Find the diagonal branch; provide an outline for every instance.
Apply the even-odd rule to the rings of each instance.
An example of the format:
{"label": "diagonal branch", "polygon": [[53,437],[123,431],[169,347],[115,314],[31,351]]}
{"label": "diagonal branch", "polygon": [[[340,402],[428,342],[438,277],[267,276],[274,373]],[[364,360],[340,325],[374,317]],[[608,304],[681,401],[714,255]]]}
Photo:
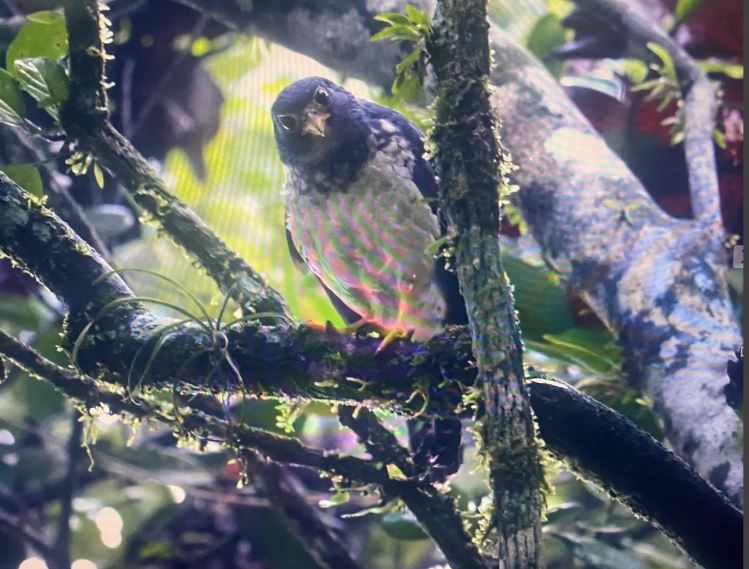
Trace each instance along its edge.
{"label": "diagonal branch", "polygon": [[264,462],[253,451],[246,451],[244,460],[251,474],[253,483],[269,499],[270,505],[280,513],[291,527],[295,535],[299,536],[307,550],[320,566],[326,569],[361,569],[360,565],[353,559],[340,540],[321,518],[318,512],[297,489],[291,476],[278,463]]}
{"label": "diagonal branch", "polygon": [[[598,481],[609,493],[667,534],[691,556],[707,567],[718,568],[740,566],[742,514],[687,465],[622,416],[570,387],[549,380],[531,380],[529,384],[533,406],[546,447],[583,476]],[[338,474],[346,479],[365,483],[385,484],[389,479],[386,472],[367,461],[309,449],[296,440],[247,427],[230,428],[210,416],[220,416],[221,411],[203,403],[203,397],[195,396],[190,399],[195,409],[179,427],[209,434],[223,440],[230,434],[235,444],[253,449],[273,460]],[[124,397],[119,393],[101,388],[91,379],[73,370],[59,367],[0,331],[0,352],[35,376],[50,382],[66,395],[79,401],[89,408],[105,405],[113,412],[125,412],[140,418],[152,417],[171,424],[175,420],[139,396]],[[392,410],[399,410],[390,393],[377,392],[379,383],[373,382],[357,393],[360,402],[376,401]],[[337,395],[345,396],[337,402],[351,402],[350,393],[338,394],[332,390],[300,385],[292,397],[301,398],[323,397],[331,403]],[[380,360],[371,371],[385,380],[390,372],[394,382],[413,386],[413,378],[397,372]],[[320,351],[306,352],[303,340],[288,346],[288,358],[313,359]],[[440,364],[456,370],[465,369],[467,360],[449,362],[450,354],[439,355]],[[115,342],[101,345],[101,354],[115,354],[119,351]],[[447,406],[451,397],[443,397],[439,390],[433,388],[431,397]],[[266,397],[282,395],[269,387],[264,393]],[[446,390],[456,387],[456,381],[447,381]],[[428,350],[421,350],[419,359],[428,358]],[[470,340],[465,333],[462,340],[470,349]],[[722,520],[714,524],[704,524],[705,519]],[[333,376],[333,383],[347,381]],[[0,206],[4,196],[0,191]],[[4,234],[0,223],[0,238]],[[0,207],[0,221],[4,213]],[[224,387],[217,382],[216,389]]]}
{"label": "diagonal branch", "polygon": [[[556,268],[563,280],[584,297],[593,310],[616,333],[625,351],[629,375],[652,399],[673,449],[740,505],[743,498],[743,468],[740,444],[740,422],[726,402],[722,392],[727,379],[724,367],[742,341],[725,281],[725,256],[716,227],[706,214],[704,221],[672,219],[662,211],[624,163],[611,151],[542,65],[494,25],[490,29],[494,60],[490,81],[494,89],[493,106],[503,124],[502,138],[519,169],[511,175],[520,190],[512,197],[550,265]],[[237,0],[179,0],[199,10],[212,10],[233,22],[235,28],[260,35],[311,56],[337,70],[385,88],[392,82],[394,69],[404,53],[387,42],[368,42],[363,39],[381,5],[373,2],[331,0],[313,3],[303,0],[266,6],[261,10]],[[707,126],[713,120],[707,105],[699,106],[697,93],[712,98],[703,80],[698,90],[690,89],[686,126],[700,130],[699,137],[687,132],[688,139],[703,141],[690,146],[689,159],[709,182],[694,184],[705,200],[697,196],[695,210],[716,211],[712,202],[718,194],[711,191],[712,153]],[[402,12],[407,0],[392,0],[387,9]],[[433,3],[426,0],[414,3],[425,10]],[[689,113],[704,114],[704,120]]]}
{"label": "diagonal branch", "polygon": [[685,126],[684,143],[689,180],[692,206],[695,217],[699,222],[716,231],[714,239],[722,240],[722,227],[718,181],[713,139],[713,132],[717,108],[714,89],[706,74],[680,45],[650,21],[633,6],[620,0],[573,0],[579,6],[624,32],[626,36],[634,39],[638,44],[657,43],[668,51],[676,69],[684,101]]}
{"label": "diagonal branch", "polygon": [[104,25],[97,0],[66,0],[65,15],[69,39],[71,86],[69,99],[61,114],[62,125],[68,135],[77,142],[82,149],[93,154],[97,162],[119,181],[135,203],[148,213],[177,244],[193,255],[224,292],[233,296],[240,304],[251,312],[274,313],[281,317],[289,317],[286,304],[277,292],[241,258],[227,247],[213,231],[180,200],[171,194],[151,166],[108,121],[104,71],[106,55],[100,27]]}
{"label": "diagonal branch", "polygon": [[[484,569],[485,565],[481,556],[465,529],[455,503],[452,499],[441,493],[429,482],[409,478],[393,488],[440,548],[453,569]],[[412,473],[412,466],[407,450],[400,445],[394,435],[380,423],[372,412],[364,408],[341,407],[338,412],[341,423],[354,431],[374,459],[385,464],[394,464],[405,474]],[[385,486],[386,491],[391,488]]]}

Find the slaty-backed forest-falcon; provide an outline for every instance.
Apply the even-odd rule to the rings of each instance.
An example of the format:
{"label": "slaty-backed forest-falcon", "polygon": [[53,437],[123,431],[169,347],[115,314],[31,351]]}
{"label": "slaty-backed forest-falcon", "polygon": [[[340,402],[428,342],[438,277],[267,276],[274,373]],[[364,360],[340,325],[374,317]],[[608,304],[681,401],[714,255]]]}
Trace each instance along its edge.
{"label": "slaty-backed forest-falcon", "polygon": [[[339,312],[349,322],[367,322],[384,331],[411,331],[415,340],[426,340],[441,332],[446,324],[466,323],[465,307],[454,274],[445,268],[445,259],[433,250],[445,230],[436,209],[438,183],[433,170],[424,156],[422,134],[403,115],[391,109],[356,97],[334,82],[318,77],[310,77],[291,84],[280,93],[271,109],[277,147],[284,166],[287,238],[292,257],[315,273]],[[436,480],[456,471],[460,460],[460,423],[456,418],[434,421],[414,421],[409,424],[416,465]]]}

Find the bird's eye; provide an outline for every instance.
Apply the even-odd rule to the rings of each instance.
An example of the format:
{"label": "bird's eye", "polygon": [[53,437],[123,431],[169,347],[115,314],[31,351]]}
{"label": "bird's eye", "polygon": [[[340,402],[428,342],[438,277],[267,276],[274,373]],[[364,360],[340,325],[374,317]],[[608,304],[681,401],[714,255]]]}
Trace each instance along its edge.
{"label": "bird's eye", "polygon": [[323,106],[327,106],[330,101],[330,96],[328,92],[322,87],[318,87],[314,95],[314,101],[319,104]]}
{"label": "bird's eye", "polygon": [[281,128],[287,131],[292,131],[296,130],[298,122],[296,117],[293,115],[280,115],[277,117],[277,121]]}

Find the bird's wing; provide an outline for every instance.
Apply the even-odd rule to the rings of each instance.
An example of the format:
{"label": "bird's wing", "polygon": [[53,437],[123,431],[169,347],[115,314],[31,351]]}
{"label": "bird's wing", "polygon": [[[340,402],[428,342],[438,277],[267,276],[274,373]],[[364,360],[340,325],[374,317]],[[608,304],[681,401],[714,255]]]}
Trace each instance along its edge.
{"label": "bird's wing", "polygon": [[[402,114],[390,108],[364,100],[360,100],[360,104],[368,120],[372,121],[383,120],[389,121],[408,142],[412,149],[415,161],[412,176],[412,180],[429,204],[432,210],[438,217],[440,225],[440,233],[444,236],[447,231],[447,222],[444,216],[438,209],[438,182],[432,166],[424,157],[424,149],[423,134]],[[447,311],[445,319],[445,324],[467,324],[467,316],[464,302],[455,273],[446,269],[445,265],[447,261],[444,256],[439,256],[435,263],[435,278],[446,300]]]}
{"label": "bird's wing", "polygon": [[421,193],[429,203],[433,211],[437,213],[438,186],[434,170],[428,161],[424,159],[424,151],[423,134],[402,114],[390,108],[364,100],[359,100],[365,115],[369,121],[385,120],[390,122],[408,142],[412,149],[415,160],[412,177],[414,182]]}
{"label": "bird's wing", "polygon": [[[325,291],[328,297],[336,310],[345,321],[350,324],[360,320],[360,316],[352,310],[334,293],[328,288],[319,276],[315,276]],[[289,252],[295,267],[304,273],[310,272],[309,268],[304,258],[295,245],[288,227],[285,228],[286,239]]]}

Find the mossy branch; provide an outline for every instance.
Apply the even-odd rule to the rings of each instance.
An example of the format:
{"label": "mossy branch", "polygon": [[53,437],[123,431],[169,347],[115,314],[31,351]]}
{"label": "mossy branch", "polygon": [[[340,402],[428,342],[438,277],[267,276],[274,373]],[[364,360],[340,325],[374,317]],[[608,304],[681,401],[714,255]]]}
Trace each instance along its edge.
{"label": "mossy branch", "polygon": [[92,154],[98,163],[120,183],[135,203],[179,245],[200,264],[224,292],[233,296],[239,304],[250,312],[276,313],[283,317],[288,317],[288,309],[282,297],[266,283],[265,279],[234,252],[183,202],[171,194],[148,162],[107,120],[104,66],[106,55],[100,25],[101,17],[97,0],[68,0],[65,4],[65,15],[69,38],[71,85],[70,97],[60,116],[63,127],[71,139],[75,140],[81,149]]}
{"label": "mossy branch", "polygon": [[[409,479],[402,482],[397,488],[397,494],[423,525],[427,532],[444,553],[452,569],[482,569],[486,567],[481,555],[466,531],[462,520],[452,499],[436,490],[432,484],[418,479]],[[412,463],[407,450],[401,446],[394,435],[379,422],[374,413],[366,409],[347,407],[341,407],[338,412],[341,423],[353,430],[372,457],[383,464],[393,464],[406,474],[412,473]]]}
{"label": "mossy branch", "polygon": [[499,566],[508,569],[535,569],[543,566],[541,550],[541,514],[544,479],[523,368],[522,346],[511,290],[503,271],[498,240],[500,225],[499,192],[506,160],[501,149],[488,87],[490,56],[485,0],[440,0],[428,49],[438,82],[435,125],[430,137],[435,147],[434,160],[440,183],[441,200],[455,238],[455,266],[468,314],[474,354],[478,364],[478,379],[483,388],[486,412],[483,435],[490,471],[497,529],[497,554]]}
{"label": "mossy branch", "polygon": [[[240,389],[253,396],[271,398],[316,399],[333,403],[384,406],[401,415],[466,413],[464,402],[474,397],[476,369],[472,362],[470,333],[463,327],[454,327],[424,344],[401,342],[376,355],[378,340],[331,335],[302,327],[297,330],[247,321],[226,331],[226,345],[241,375],[241,387],[233,370],[215,364],[209,357],[193,358],[189,366],[181,365],[200,350],[211,351],[211,342],[202,329],[185,324],[159,352],[146,383],[190,393],[192,406],[203,399],[194,394]],[[668,534],[695,559],[703,559],[706,567],[728,567],[734,565],[717,562],[735,554],[740,539],[741,514],[686,464],[622,416],[559,382],[530,380],[529,386],[536,418],[546,446],[584,476],[598,480],[608,492]],[[0,249],[70,306],[67,347],[99,308],[115,298],[134,298],[124,282],[64,222],[0,173]],[[123,389],[132,358],[139,349],[151,345],[161,326],[172,321],[157,318],[135,300],[120,307],[95,329],[82,349],[80,365],[93,376]],[[0,334],[0,353],[91,407],[104,403],[111,409],[159,419],[160,415],[142,398],[133,400],[103,389],[73,370],[47,366],[44,360],[5,334]],[[352,458],[306,450],[298,441],[247,428],[232,431],[238,445],[246,445],[275,460],[336,472],[349,479],[381,483],[388,476]],[[730,524],[722,533],[712,533],[703,523],[706,513]],[[417,400],[406,403],[417,389],[429,394],[428,406]],[[197,414],[191,429],[202,429],[209,419]]]}

